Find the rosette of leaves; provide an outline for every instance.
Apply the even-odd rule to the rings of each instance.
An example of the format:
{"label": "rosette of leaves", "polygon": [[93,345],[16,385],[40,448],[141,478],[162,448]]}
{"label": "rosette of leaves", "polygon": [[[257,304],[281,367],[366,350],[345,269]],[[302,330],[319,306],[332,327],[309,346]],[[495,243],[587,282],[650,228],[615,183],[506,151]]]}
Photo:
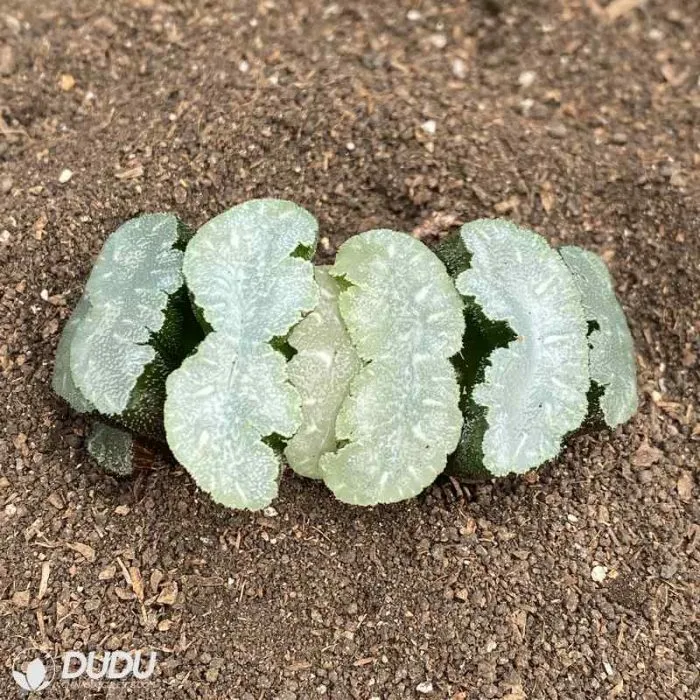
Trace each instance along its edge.
{"label": "rosette of leaves", "polygon": [[111,422],[149,438],[163,440],[162,412],[165,395],[165,378],[182,360],[203,335],[192,313],[182,275],[182,260],[189,233],[176,217],[170,214],[147,214],[126,222],[107,239],[89,277],[84,293],[62,334],[58,349],[53,380],[53,388],[79,412],[97,412]]}
{"label": "rosette of leaves", "polygon": [[460,349],[464,326],[462,302],[443,264],[424,244],[406,234],[388,230],[374,230],[352,237],[339,249],[331,274],[338,279],[341,289],[338,306],[354,348],[363,364],[349,385],[349,392],[342,402],[334,425],[338,450],[321,455],[320,468],[325,482],[340,501],[361,505],[393,502],[416,496],[444,470],[448,454],[457,447],[462,423],[456,374],[448,359]]}
{"label": "rosette of leaves", "polygon": [[336,450],[335,422],[339,409],[348,392],[350,383],[361,367],[361,361],[351,341],[338,307],[338,299],[341,287],[328,271],[329,267],[316,267],[315,277],[319,290],[319,301],[315,309],[303,319],[291,332],[288,343],[296,352],[288,364],[289,380],[298,389],[302,400],[302,422],[297,432],[286,446],[285,456],[290,467],[297,473],[303,476],[320,479],[322,475],[319,465],[320,455]]}
{"label": "rosette of leaves", "polygon": [[[457,288],[464,297],[468,312],[464,349],[453,361],[460,371],[463,387],[464,430],[453,462],[458,472],[472,475],[484,471],[496,476],[527,472],[559,454],[564,437],[579,427],[587,414],[587,393],[590,383],[588,368],[587,326],[578,290],[570,273],[559,254],[540,235],[504,220],[481,220],[463,225],[456,239],[441,248],[441,254],[456,277]],[[473,334],[479,341],[477,354],[472,355],[470,340]]]}
{"label": "rosette of leaves", "polygon": [[186,281],[203,323],[212,330],[193,353],[168,377],[165,422],[168,443],[176,458],[214,500],[230,507],[255,510],[266,507],[276,495],[281,462],[271,444],[279,444],[279,437],[292,437],[302,421],[301,396],[289,381],[285,356],[278,350],[290,329],[318,304],[318,291],[309,257],[315,249],[318,225],[306,210],[288,201],[265,199],[246,202],[210,220],[194,235],[186,250],[183,268]]}
{"label": "rosette of leaves", "polygon": [[594,253],[574,246],[565,246],[559,251],[572,274],[580,295],[585,317],[589,325],[589,364],[590,376],[597,402],[594,412],[600,411],[603,421],[612,428],[627,421],[636,413],[638,404],[635,360],[633,340],[623,311],[616,296],[610,274],[603,260]]}

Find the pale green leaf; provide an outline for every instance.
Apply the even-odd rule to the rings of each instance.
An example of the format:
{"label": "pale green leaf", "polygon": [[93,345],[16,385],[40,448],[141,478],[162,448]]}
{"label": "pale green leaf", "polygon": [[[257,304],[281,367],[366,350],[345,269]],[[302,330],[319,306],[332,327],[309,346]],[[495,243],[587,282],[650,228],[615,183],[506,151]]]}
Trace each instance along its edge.
{"label": "pale green leaf", "polygon": [[564,262],[542,237],[505,220],[481,220],[463,225],[460,234],[467,251],[471,254],[470,268],[457,277],[457,288],[465,297],[473,298],[490,321],[505,321],[517,336],[507,347],[494,350],[489,357],[490,365],[485,368],[484,381],[475,387],[473,398],[476,403],[485,407],[488,426],[483,439],[484,466],[494,475],[525,472],[557,456],[565,435],[579,427],[587,413],[588,368],[587,327],[577,288]]}
{"label": "pale green leaf", "polygon": [[130,433],[97,421],[93,426],[86,442],[87,451],[97,462],[102,468],[116,476],[130,476],[133,470],[133,439]]}
{"label": "pale green leaf", "polygon": [[182,251],[174,247],[179,241],[180,225],[175,216],[168,214],[147,214],[126,222],[108,238],[94,266],[84,292],[89,306],[75,331],[70,353],[72,374],[79,391],[102,414],[112,416],[121,414],[127,409],[131,395],[145,369],[156,357],[156,350],[148,343],[164,324],[166,307],[170,297],[182,287]]}
{"label": "pale green leaf", "polygon": [[75,384],[70,364],[70,356],[72,344],[78,327],[89,309],[89,304],[84,296],[79,301],[65,325],[60,338],[56,354],[52,382],[52,388],[60,396],[77,412],[88,413],[94,410],[93,406],[83,395]]}
{"label": "pale green leaf", "polygon": [[454,370],[448,358],[460,349],[464,326],[461,301],[443,264],[427,247],[407,234],[386,230],[376,230],[353,237],[339,249],[332,274],[350,286],[340,293],[339,307],[352,341],[365,365],[352,381],[349,395],[342,404],[336,423],[336,439],[348,442],[336,452],[323,455],[320,463],[325,482],[341,501],[364,505],[393,502],[414,496],[431,483],[445,467],[447,455],[457,446],[462,422],[459,406],[459,388]]}
{"label": "pale green leaf", "polygon": [[293,203],[279,200],[252,200],[227,211],[204,225],[188,244],[183,267],[187,284],[203,317],[213,329],[193,355],[168,377],[165,416],[167,439],[174,454],[201,487],[222,504],[238,508],[259,509],[265,507],[276,494],[281,460],[263,439],[275,435],[292,436],[302,420],[301,397],[288,380],[285,357],[269,345],[276,338],[282,336],[319,302],[311,263],[296,256],[295,252],[314,248],[318,229],[313,216]]}
{"label": "pale green leaf", "polygon": [[604,390],[599,400],[605,422],[611,427],[626,422],[637,410],[638,405],[634,343],[624,313],[616,297],[611,277],[603,260],[594,253],[572,246],[560,248],[560,253],[572,273],[580,293],[586,320],[596,325],[589,335],[590,353],[590,379]]}
{"label": "pale green leaf", "polygon": [[212,219],[202,227],[188,245],[184,266],[187,284],[206,320],[212,327],[250,345],[269,342],[272,338],[285,335],[300,319],[303,311],[315,305],[318,294],[313,278],[313,269],[310,262],[294,255],[298,248],[315,248],[318,226],[313,216],[294,203],[282,200],[263,199],[247,201]]}
{"label": "pale green leaf", "polygon": [[336,449],[335,424],[338,411],[349,390],[350,382],[361,366],[361,362],[351,342],[338,308],[339,286],[325,268],[316,268],[315,277],[320,293],[319,302],[315,309],[294,328],[289,338],[289,344],[298,351],[288,364],[289,379],[301,394],[303,419],[298,431],[285,448],[285,455],[290,466],[300,475],[313,478],[322,478],[319,463],[320,455]]}

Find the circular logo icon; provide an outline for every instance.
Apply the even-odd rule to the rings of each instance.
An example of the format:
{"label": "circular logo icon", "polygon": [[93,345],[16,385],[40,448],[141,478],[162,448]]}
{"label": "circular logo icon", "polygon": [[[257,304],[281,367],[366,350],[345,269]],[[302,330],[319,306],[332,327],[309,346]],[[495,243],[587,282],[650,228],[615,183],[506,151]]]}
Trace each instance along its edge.
{"label": "circular logo icon", "polygon": [[38,692],[46,688],[53,682],[56,670],[53,658],[48,654],[36,649],[29,649],[19,653],[13,658],[12,675],[18,686],[26,692]]}

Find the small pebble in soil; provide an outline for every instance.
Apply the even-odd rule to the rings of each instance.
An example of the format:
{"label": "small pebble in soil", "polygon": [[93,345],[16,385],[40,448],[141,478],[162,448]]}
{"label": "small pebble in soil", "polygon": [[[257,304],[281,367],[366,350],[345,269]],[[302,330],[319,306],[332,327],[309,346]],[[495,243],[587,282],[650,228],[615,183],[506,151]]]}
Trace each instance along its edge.
{"label": "small pebble in soil", "polygon": [[73,172],[69,169],[65,168],[61,172],[58,178],[58,182],[61,184],[64,184],[71,180],[73,176]]}
{"label": "small pebble in soil", "polygon": [[662,566],[659,573],[662,579],[669,580],[673,579],[675,576],[678,568],[675,563],[671,563]]}
{"label": "small pebble in soil", "polygon": [[451,70],[454,77],[461,80],[465,79],[467,75],[467,66],[464,60],[460,58],[454,58],[451,64]]}
{"label": "small pebble in soil", "polygon": [[62,74],[60,78],[59,83],[61,90],[68,92],[68,91],[72,90],[75,86],[75,79],[72,75],[68,74]]}
{"label": "small pebble in soil", "polygon": [[93,25],[96,30],[103,34],[107,36],[112,36],[116,34],[118,30],[118,28],[114,22],[110,18],[106,16],[99,16],[95,21]]}
{"label": "small pebble in soil", "polygon": [[648,469],[644,469],[638,473],[637,478],[640,484],[645,485],[650,484],[653,480],[654,476],[652,471]]}
{"label": "small pebble in soil", "polygon": [[602,582],[606,579],[608,571],[606,566],[599,565],[592,568],[591,575],[592,580],[598,583]]}
{"label": "small pebble in soil", "polygon": [[549,135],[553,138],[559,139],[563,139],[567,134],[566,128],[563,124],[559,123],[555,123],[547,127],[547,131]]}
{"label": "small pebble in soil", "polygon": [[422,130],[431,135],[435,135],[437,126],[436,121],[431,119],[424,122],[421,126]]}
{"label": "small pebble in soil", "polygon": [[447,37],[443,34],[433,34],[430,39],[431,44],[437,49],[441,50],[445,48],[447,44]]}
{"label": "small pebble in soil", "polygon": [[671,175],[669,181],[670,185],[674,187],[685,187],[687,183],[686,177],[682,171],[678,170]]}
{"label": "small pebble in soil", "polygon": [[421,694],[427,695],[433,693],[434,689],[431,681],[423,681],[416,686],[416,691]]}
{"label": "small pebble in soil", "polygon": [[8,45],[0,47],[0,75],[4,76],[8,76],[15,72],[16,62],[13,49]]}
{"label": "small pebble in soil", "polygon": [[535,103],[533,99],[527,98],[520,101],[518,105],[518,110],[522,115],[527,116],[531,110]]}
{"label": "small pebble in soil", "polygon": [[519,85],[524,88],[528,88],[532,86],[536,80],[537,74],[533,71],[524,71],[519,75],[518,82]]}

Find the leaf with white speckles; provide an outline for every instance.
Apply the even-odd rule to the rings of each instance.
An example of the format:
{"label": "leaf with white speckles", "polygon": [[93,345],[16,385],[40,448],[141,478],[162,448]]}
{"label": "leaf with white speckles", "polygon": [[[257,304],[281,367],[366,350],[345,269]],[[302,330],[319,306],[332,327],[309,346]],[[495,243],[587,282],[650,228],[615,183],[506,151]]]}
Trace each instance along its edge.
{"label": "leaf with white speckles", "polygon": [[604,420],[612,428],[627,421],[636,412],[638,403],[635,360],[633,340],[623,311],[616,297],[611,277],[603,260],[594,253],[574,246],[560,248],[560,253],[571,272],[580,293],[586,320],[595,326],[589,334],[590,355],[589,360],[591,381],[601,387],[603,392],[599,401]]}
{"label": "leaf with white speckles", "polygon": [[118,415],[126,409],[131,394],[146,365],[155,358],[156,351],[148,343],[152,334],[159,331],[164,321],[164,311],[169,295],[175,293],[183,284],[181,268],[183,252],[174,248],[178,238],[178,221],[173,215],[152,214],[127,221],[108,238],[86,284],[85,293],[89,306],[77,330],[72,344],[71,365],[80,389],[97,410],[106,415]]}
{"label": "leaf with white speckles", "polygon": [[70,351],[78,327],[89,309],[87,299],[83,297],[79,301],[65,325],[61,335],[56,353],[52,385],[54,392],[66,400],[74,410],[83,413],[89,413],[95,409],[79,390],[74,381],[70,365]]}
{"label": "leaf with white speckles", "polygon": [[130,476],[133,470],[133,438],[129,432],[98,422],[93,425],[86,442],[87,451],[97,462],[102,468],[116,476]]}
{"label": "leaf with white speckles", "polygon": [[469,268],[457,276],[457,287],[464,296],[479,305],[487,319],[493,322],[506,322],[516,337],[505,347],[498,347],[490,354],[483,381],[476,386],[473,393],[474,402],[486,409],[487,428],[482,443],[484,466],[494,475],[504,475],[510,472],[523,473],[556,456],[566,435],[580,426],[587,412],[587,391],[589,387],[587,329],[578,291],[569,271],[561,258],[540,235],[504,220],[482,220],[463,225],[459,234],[470,257]]}
{"label": "leaf with white speckles", "polygon": [[168,377],[165,422],[168,443],[174,454],[201,487],[218,502],[231,507],[255,510],[265,508],[276,495],[281,459],[264,439],[293,435],[302,421],[301,396],[288,380],[286,359],[271,346],[319,302],[312,264],[304,258],[315,248],[318,227],[314,218],[300,206],[281,200],[252,200],[213,218],[198,231],[187,247],[183,269],[187,283],[205,323],[213,329],[193,355]]}
{"label": "leaf with white speckles", "polygon": [[300,475],[313,478],[322,478],[318,462],[322,454],[336,450],[335,423],[339,409],[348,392],[351,380],[361,367],[361,362],[351,342],[338,308],[339,285],[329,273],[327,268],[316,268],[315,277],[320,293],[319,302],[315,309],[294,328],[289,338],[289,344],[298,351],[288,364],[289,379],[301,394],[303,420],[297,433],[289,442],[285,450],[285,455],[290,466]]}
{"label": "leaf with white speckles", "polygon": [[353,344],[365,364],[352,381],[349,395],[342,404],[336,423],[336,439],[348,442],[335,452],[322,455],[320,464],[325,482],[340,500],[359,505],[394,502],[417,495],[445,468],[447,456],[457,445],[462,424],[457,377],[448,359],[461,347],[464,324],[461,301],[443,264],[424,244],[406,234],[387,230],[375,230],[353,237],[341,247],[331,272],[345,288],[339,296],[339,308]]}
{"label": "leaf with white speckles", "polygon": [[174,215],[166,214],[147,214],[128,221],[109,236],[94,266],[73,320],[66,326],[66,340],[58,349],[56,382],[59,393],[75,396],[70,391],[69,376],[87,406],[148,437],[162,438],[162,412],[165,376],[177,366],[203,336],[189,305],[182,274],[183,250],[188,234]]}

